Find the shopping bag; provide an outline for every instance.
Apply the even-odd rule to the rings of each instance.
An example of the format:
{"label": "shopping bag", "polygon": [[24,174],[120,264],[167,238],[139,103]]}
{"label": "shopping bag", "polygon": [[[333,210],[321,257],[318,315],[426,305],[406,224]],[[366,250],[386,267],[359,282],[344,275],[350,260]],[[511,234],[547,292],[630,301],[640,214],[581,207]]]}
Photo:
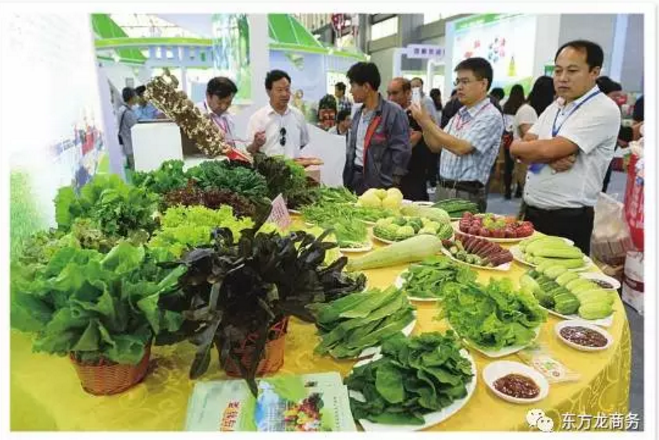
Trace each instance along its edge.
{"label": "shopping bag", "polygon": [[632,241],[637,250],[642,252],[644,248],[644,180],[641,168],[636,164],[639,164],[639,156],[632,153],[628,167],[628,174],[624,205],[625,216],[630,232]]}

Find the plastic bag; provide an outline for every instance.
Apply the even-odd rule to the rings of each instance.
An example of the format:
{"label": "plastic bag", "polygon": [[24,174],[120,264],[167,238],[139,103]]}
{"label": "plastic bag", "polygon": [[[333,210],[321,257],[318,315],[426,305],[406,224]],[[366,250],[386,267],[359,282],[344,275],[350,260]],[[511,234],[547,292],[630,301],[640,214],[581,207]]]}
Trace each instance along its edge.
{"label": "plastic bag", "polygon": [[625,216],[629,227],[630,233],[633,243],[638,250],[642,252],[644,248],[644,160],[642,156],[642,152],[637,145],[632,145],[632,152],[628,168],[628,174],[624,208]]}
{"label": "plastic bag", "polygon": [[571,370],[554,358],[548,348],[543,344],[539,343],[535,343],[517,353],[518,357],[528,365],[535,369],[545,377],[549,383],[555,383],[577,381],[581,378],[580,374]]}
{"label": "plastic bag", "polygon": [[639,312],[643,316],[644,308],[644,254],[640,252],[629,252],[626,259],[622,287],[622,297],[623,301],[630,305]]}
{"label": "plastic bag", "polygon": [[605,193],[600,193],[595,207],[594,226],[591,238],[591,257],[612,266],[619,266],[623,264],[628,251],[634,249],[634,245],[632,241],[630,231],[625,216],[624,205]]}

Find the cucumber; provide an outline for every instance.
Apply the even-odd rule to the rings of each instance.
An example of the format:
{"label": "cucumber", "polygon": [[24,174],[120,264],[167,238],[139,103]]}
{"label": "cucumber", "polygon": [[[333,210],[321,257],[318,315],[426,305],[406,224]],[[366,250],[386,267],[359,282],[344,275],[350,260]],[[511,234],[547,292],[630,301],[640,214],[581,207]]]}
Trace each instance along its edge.
{"label": "cucumber", "polygon": [[429,257],[440,253],[442,248],[442,244],[440,239],[431,235],[418,235],[407,239],[375,250],[361,257],[349,260],[347,266],[347,270],[352,271],[357,271],[398,265],[421,261]]}
{"label": "cucumber", "polygon": [[566,268],[560,265],[550,266],[545,272],[545,275],[551,279],[555,279],[559,276],[566,272],[567,270]]}
{"label": "cucumber", "polygon": [[535,249],[529,252],[538,257],[557,258],[565,259],[578,258],[582,258],[583,254],[581,250],[573,246],[568,245],[564,242],[561,244],[549,244],[545,246]]}
{"label": "cucumber", "polygon": [[558,264],[563,266],[569,269],[575,269],[583,267],[586,264],[582,258],[572,259],[568,259],[548,258],[536,256],[534,258],[535,264],[541,264],[544,262],[549,262],[553,264]]}
{"label": "cucumber", "polygon": [[556,278],[556,281],[559,285],[564,286],[570,281],[578,279],[579,277],[576,273],[572,272],[566,272]]}

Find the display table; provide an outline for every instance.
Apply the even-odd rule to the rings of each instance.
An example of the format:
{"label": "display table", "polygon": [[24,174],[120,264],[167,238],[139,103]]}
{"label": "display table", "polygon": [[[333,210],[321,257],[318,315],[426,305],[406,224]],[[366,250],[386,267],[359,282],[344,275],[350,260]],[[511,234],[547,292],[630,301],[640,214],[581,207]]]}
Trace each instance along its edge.
{"label": "display table", "polygon": [[[186,342],[173,347],[155,347],[152,354],[151,371],[143,383],[120,395],[105,397],[92,396],[83,391],[69,359],[31,353],[31,341],[23,334],[11,332],[11,430],[21,430],[178,431],[184,428],[188,400],[195,382],[188,379],[188,371],[194,355],[194,347]],[[538,404],[518,405],[505,402],[493,395],[483,382],[482,369],[492,360],[471,349],[478,368],[477,387],[471,400],[455,415],[430,430],[475,431],[529,430],[525,415],[531,408],[540,408],[554,420],[555,430],[561,430],[562,414],[571,413],[577,427],[580,413],[592,416],[592,429],[599,411],[609,417],[613,413],[627,414],[630,378],[631,347],[628,323],[622,302],[616,298],[614,324],[606,330],[614,337],[614,343],[607,351],[591,353],[576,351],[557,340],[553,327],[560,320],[551,314],[541,330],[539,341],[547,345],[553,356],[569,368],[582,374],[579,381],[551,385],[549,396]],[[319,340],[314,326],[292,318],[286,340],[285,364],[280,373],[308,373],[338,371],[344,376],[351,370],[354,361],[336,361],[329,357],[314,355],[313,350]],[[415,303],[419,317],[413,334],[446,329],[446,323],[434,320],[439,308],[435,303]],[[383,288],[391,285],[405,266],[366,271],[369,286]],[[479,281],[486,282],[490,278],[510,277],[516,281],[528,269],[515,261],[510,272],[479,270]],[[202,380],[215,380],[228,378],[220,369],[214,349],[211,366]],[[521,361],[515,354],[498,360]]]}

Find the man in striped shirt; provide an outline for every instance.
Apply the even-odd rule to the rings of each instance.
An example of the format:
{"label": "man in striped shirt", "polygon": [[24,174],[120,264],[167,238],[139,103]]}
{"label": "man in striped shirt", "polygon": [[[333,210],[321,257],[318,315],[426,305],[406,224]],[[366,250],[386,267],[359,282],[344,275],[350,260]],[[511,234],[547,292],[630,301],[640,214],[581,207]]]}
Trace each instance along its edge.
{"label": "man in striped shirt", "polygon": [[478,204],[481,212],[485,212],[487,205],[487,192],[486,187],[492,167],[498,153],[504,128],[503,116],[491,102],[488,95],[494,73],[489,62],[482,58],[468,58],[457,65],[455,69],[457,76],[455,83],[458,99],[463,106],[451,119],[444,130],[438,127],[430,115],[422,106],[412,104],[412,114],[422,128],[426,143],[432,152],[441,152],[440,163],[440,182],[437,188],[437,200],[456,197],[470,200]]}

